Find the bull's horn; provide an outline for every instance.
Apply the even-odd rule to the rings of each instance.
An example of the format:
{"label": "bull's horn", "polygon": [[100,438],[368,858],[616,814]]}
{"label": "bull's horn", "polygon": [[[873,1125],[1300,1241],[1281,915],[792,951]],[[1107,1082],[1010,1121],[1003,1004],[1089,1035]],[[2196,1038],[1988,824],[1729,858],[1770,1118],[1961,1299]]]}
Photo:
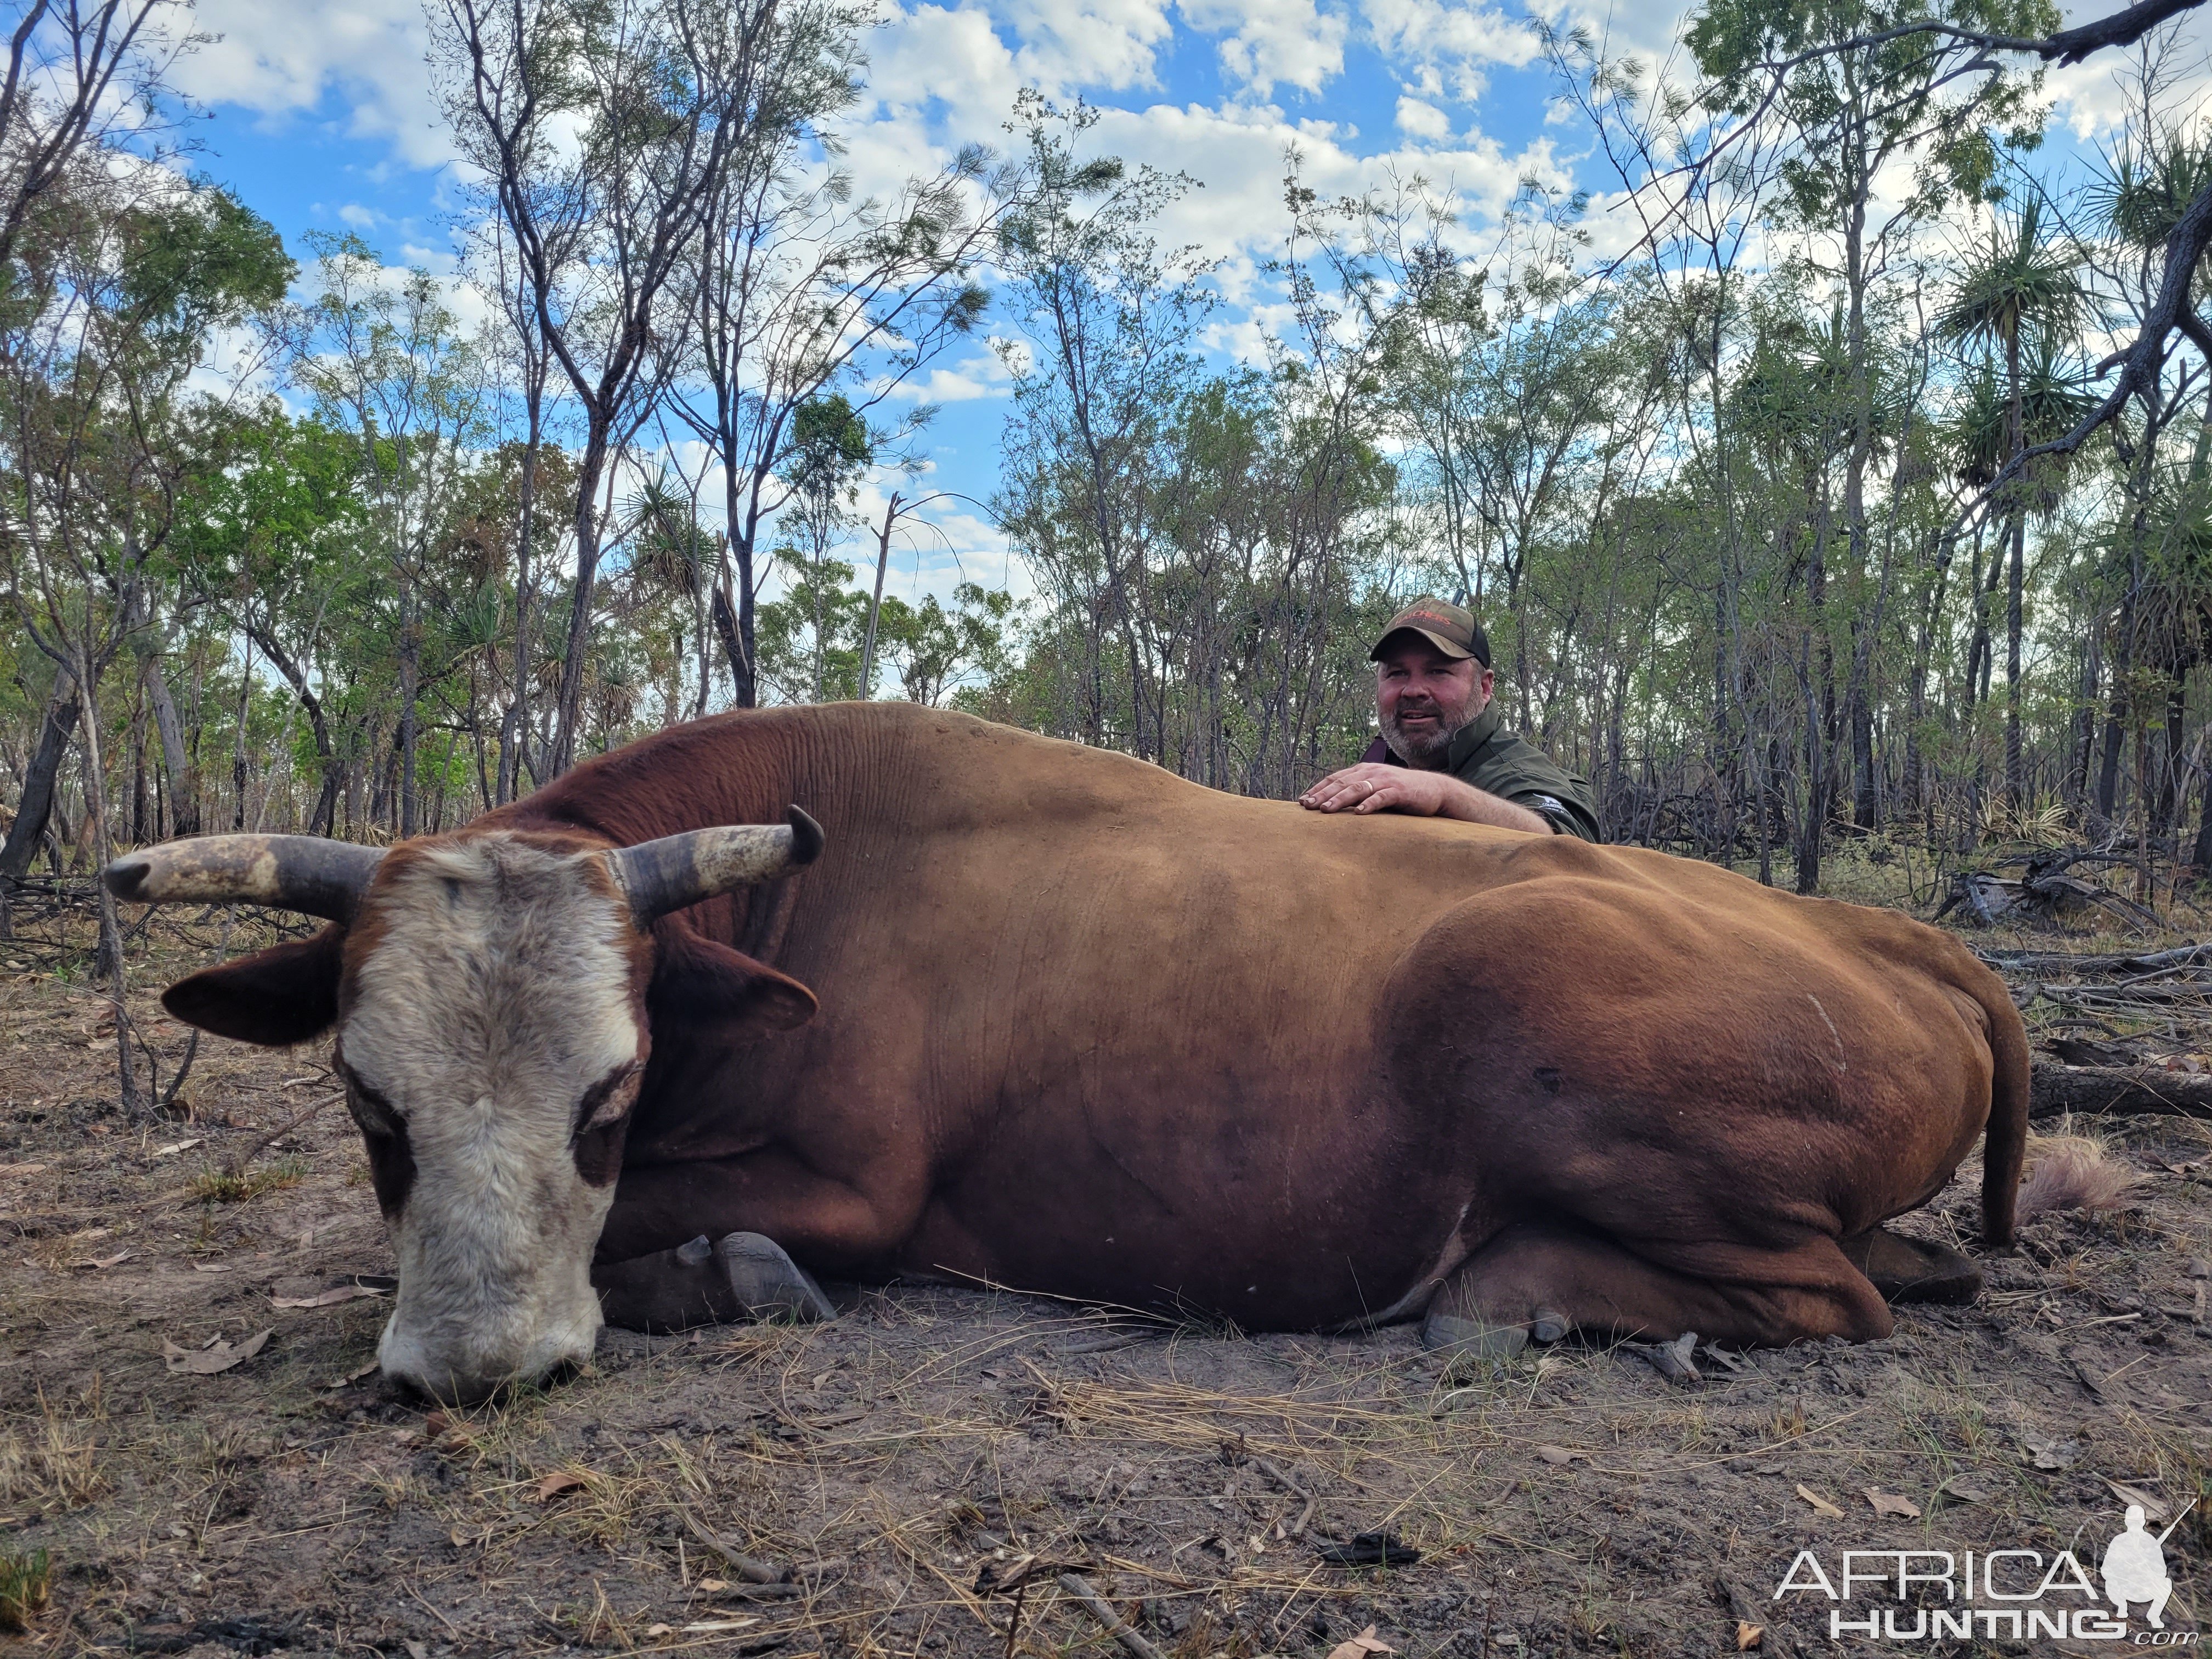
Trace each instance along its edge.
{"label": "bull's horn", "polygon": [[221,835],[179,841],[129,854],[112,860],[101,873],[104,883],[117,897],[131,902],[248,902],[292,910],[343,923],[350,921],[385,854],[378,848],[306,836]]}
{"label": "bull's horn", "polygon": [[615,850],[610,856],[614,871],[630,902],[635,920],[642,927],[659,916],[739,887],[765,883],[811,863],[823,848],[823,831],[811,817],[795,805],[788,809],[787,825],[729,825],[686,832]]}

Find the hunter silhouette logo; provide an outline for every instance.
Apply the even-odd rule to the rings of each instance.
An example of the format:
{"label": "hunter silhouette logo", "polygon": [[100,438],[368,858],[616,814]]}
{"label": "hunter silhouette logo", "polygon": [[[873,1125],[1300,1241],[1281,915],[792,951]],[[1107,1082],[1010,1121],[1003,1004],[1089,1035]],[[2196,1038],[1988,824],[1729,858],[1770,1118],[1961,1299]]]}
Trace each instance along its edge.
{"label": "hunter silhouette logo", "polygon": [[2122,1620],[2127,1619],[2130,1603],[2148,1603],[2146,1619],[2154,1630],[2164,1630],[2163,1611],[2173,1588],[2164,1561],[2163,1543],[2197,1501],[2193,1499],[2164,1531],[2154,1537],[2145,1531],[2145,1511],[2141,1505],[2130,1505],[2124,1514],[2124,1530],[2110,1542],[2100,1566],[2106,1595]]}

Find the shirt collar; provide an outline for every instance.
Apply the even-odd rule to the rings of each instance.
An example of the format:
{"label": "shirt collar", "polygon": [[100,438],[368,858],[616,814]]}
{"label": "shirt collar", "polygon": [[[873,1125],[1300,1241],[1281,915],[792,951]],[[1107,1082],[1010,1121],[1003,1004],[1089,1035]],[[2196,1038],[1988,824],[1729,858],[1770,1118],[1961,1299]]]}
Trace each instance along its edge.
{"label": "shirt collar", "polygon": [[1500,726],[1502,710],[1494,698],[1483,713],[1455,734],[1448,750],[1446,769],[1455,774],[1495,737]]}

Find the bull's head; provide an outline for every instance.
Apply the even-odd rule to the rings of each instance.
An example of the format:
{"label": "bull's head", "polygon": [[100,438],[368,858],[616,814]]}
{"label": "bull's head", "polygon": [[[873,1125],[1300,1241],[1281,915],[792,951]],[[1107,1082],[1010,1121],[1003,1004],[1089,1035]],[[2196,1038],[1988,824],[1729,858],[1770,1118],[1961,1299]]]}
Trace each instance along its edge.
{"label": "bull's head", "polygon": [[658,959],[651,925],[664,914],[810,863],[823,846],[819,826],[794,807],[788,825],[715,827],[621,848],[567,833],[485,830],[418,839],[386,852],[305,836],[222,836],[173,843],[120,857],[103,874],[109,889],[127,901],[249,902],[317,915],[337,924],[316,936],[197,973],[169,988],[164,1006],[193,1026],[254,1043],[288,1046],[337,1026],[336,1054],[399,1267],[399,1293],[379,1346],[384,1372],[445,1399],[471,1399],[589,1358],[602,1317],[588,1275],[651,1045],[647,1010],[658,969],[682,975],[681,999],[738,1041],[805,1023],[816,1006],[804,986],[735,951],[683,934],[681,965]]}

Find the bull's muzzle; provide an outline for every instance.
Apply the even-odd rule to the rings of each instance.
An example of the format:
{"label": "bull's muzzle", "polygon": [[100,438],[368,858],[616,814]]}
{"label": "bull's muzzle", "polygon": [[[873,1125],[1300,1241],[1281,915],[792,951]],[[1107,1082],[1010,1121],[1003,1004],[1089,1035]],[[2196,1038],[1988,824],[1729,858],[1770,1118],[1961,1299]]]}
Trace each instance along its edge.
{"label": "bull's muzzle", "polygon": [[595,1300],[587,1311],[549,1328],[542,1327],[503,1339],[496,1334],[461,1334],[410,1328],[397,1312],[387,1324],[378,1346],[380,1367],[384,1376],[447,1404],[477,1404],[511,1389],[546,1382],[565,1370],[583,1365],[591,1359],[601,1321]]}

